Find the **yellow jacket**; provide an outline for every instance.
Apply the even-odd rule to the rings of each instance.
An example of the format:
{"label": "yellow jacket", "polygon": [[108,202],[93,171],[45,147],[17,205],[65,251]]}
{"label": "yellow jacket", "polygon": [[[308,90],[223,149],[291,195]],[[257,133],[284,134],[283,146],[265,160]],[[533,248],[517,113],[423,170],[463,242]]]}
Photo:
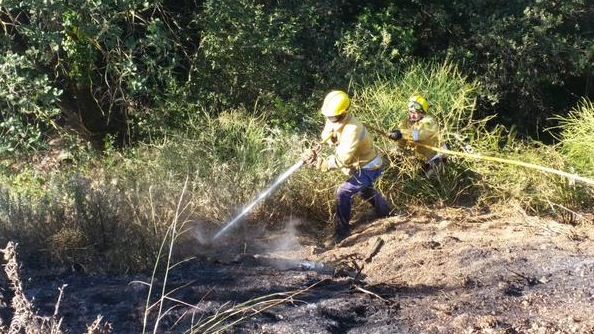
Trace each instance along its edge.
{"label": "yellow jacket", "polygon": [[[341,168],[344,173],[348,174],[367,165],[378,157],[369,133],[367,129],[352,115],[348,114],[342,122],[338,123],[327,121],[321,135],[322,140],[329,138],[328,143],[335,148],[335,154],[330,156],[326,160],[329,168]],[[381,167],[381,159],[378,164],[373,166],[375,169]]]}
{"label": "yellow jacket", "polygon": [[410,142],[415,142],[434,147],[439,147],[439,129],[436,122],[432,116],[427,115],[417,122],[410,122],[408,119],[400,123],[399,128],[402,134],[404,140],[399,141],[398,144],[403,149],[413,150],[416,154],[426,161],[427,161],[437,154],[436,151],[415,145]]}

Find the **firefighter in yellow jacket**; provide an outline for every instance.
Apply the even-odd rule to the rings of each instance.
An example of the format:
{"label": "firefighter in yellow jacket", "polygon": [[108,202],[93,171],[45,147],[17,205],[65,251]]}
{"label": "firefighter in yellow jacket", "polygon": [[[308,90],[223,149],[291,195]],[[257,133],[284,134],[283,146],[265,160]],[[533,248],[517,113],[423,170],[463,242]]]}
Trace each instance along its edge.
{"label": "firefighter in yellow jacket", "polygon": [[354,195],[360,194],[362,198],[372,205],[379,217],[389,216],[390,210],[389,205],[379,192],[374,187],[374,183],[383,173],[382,159],[375,148],[367,128],[349,112],[350,102],[349,96],[344,91],[332,91],[326,97],[320,112],[326,117],[326,123],[321,135],[322,139],[329,143],[335,150],[334,154],[328,156],[322,159],[317,159],[317,167],[323,171],[338,169],[350,177],[337,189],[337,220],[335,241],[338,242],[348,236],[351,230],[349,225]]}
{"label": "firefighter in yellow jacket", "polygon": [[397,141],[400,148],[407,150],[412,150],[424,163],[422,170],[427,176],[431,175],[436,167],[446,162],[446,157],[442,154],[436,152],[428,148],[416,145],[413,143],[420,143],[428,146],[439,147],[439,128],[437,123],[431,115],[427,115],[430,106],[427,100],[423,96],[415,95],[408,100],[408,118],[399,124],[399,127],[391,132],[390,138]]}

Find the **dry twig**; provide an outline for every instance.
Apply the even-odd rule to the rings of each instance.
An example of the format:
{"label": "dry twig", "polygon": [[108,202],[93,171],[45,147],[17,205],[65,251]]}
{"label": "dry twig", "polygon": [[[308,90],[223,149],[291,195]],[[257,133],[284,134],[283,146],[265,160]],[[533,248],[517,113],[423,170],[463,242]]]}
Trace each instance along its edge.
{"label": "dry twig", "polygon": [[0,251],[4,256],[5,263],[4,267],[11,289],[15,293],[10,305],[14,310],[14,314],[8,330],[8,334],[26,333],[29,334],[62,334],[61,325],[61,320],[55,317],[42,317],[37,314],[32,303],[26,298],[19,272],[19,266],[17,261],[16,244],[10,241],[4,249]]}

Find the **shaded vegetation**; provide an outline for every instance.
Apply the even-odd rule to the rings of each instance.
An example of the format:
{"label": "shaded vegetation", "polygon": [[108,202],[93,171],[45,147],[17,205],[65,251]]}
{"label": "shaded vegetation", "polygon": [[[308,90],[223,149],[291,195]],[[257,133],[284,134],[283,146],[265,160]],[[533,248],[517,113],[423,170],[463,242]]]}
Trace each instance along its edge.
{"label": "shaded vegetation", "polygon": [[[302,152],[317,140],[323,120],[316,110],[310,110],[309,120],[316,130],[298,133],[275,122],[268,115],[272,106],[262,105],[252,110],[239,108],[212,115],[206,111],[197,111],[189,117],[183,130],[167,132],[157,139],[122,151],[108,144],[100,155],[90,150],[77,150],[72,160],[58,161],[56,168],[46,170],[35,164],[26,168],[4,160],[1,179],[4,188],[0,194],[0,241],[18,239],[26,255],[32,255],[42,263],[49,259],[56,263],[75,265],[87,271],[125,272],[148,269],[157,257],[159,244],[172,222],[179,221],[191,225],[226,223],[273,179],[300,158]],[[413,65],[396,75],[353,87],[353,113],[370,125],[388,130],[405,116],[405,98],[416,92],[426,94],[432,103],[432,110],[442,126],[443,137],[451,148],[458,151],[471,150],[484,154],[531,162],[563,170],[586,168],[584,156],[571,152],[584,149],[569,142],[554,146],[519,140],[503,127],[489,128],[488,119],[476,120],[472,118],[477,97],[483,89],[478,81],[471,81],[450,63]],[[589,210],[594,202],[592,189],[561,178],[514,166],[452,158],[447,167],[428,179],[421,174],[419,162],[412,155],[396,150],[393,142],[374,134],[379,149],[391,164],[379,183],[379,188],[399,212],[416,205],[488,206],[501,202],[512,202],[532,212],[553,215],[566,222],[575,223],[583,221],[574,213]],[[312,169],[301,169],[270,199],[251,213],[246,224],[267,224],[274,227],[291,215],[324,224],[333,219],[335,187],[345,176],[337,172],[324,174]],[[574,127],[591,127],[591,104],[586,103],[561,122],[560,133],[581,135]],[[187,179],[182,216],[177,216],[179,191]]]}
{"label": "shaded vegetation", "polygon": [[[415,0],[392,3],[344,0],[300,1],[120,1],[112,0],[76,1],[6,0],[0,4],[0,105],[0,241],[19,240],[25,253],[41,261],[75,265],[90,271],[134,271],[146,269],[158,256],[158,245],[173,220],[223,223],[316,141],[323,121],[318,111],[323,96],[331,89],[343,89],[353,95],[353,112],[370,125],[387,130],[406,116],[405,100],[414,93],[426,95],[442,128],[442,137],[451,149],[526,161],[592,177],[593,107],[594,11],[586,0],[554,1],[437,1]],[[577,223],[580,210],[589,210],[593,202],[592,188],[518,167],[452,158],[447,168],[428,179],[419,174],[419,162],[410,155],[394,150],[394,143],[375,135],[380,150],[391,164],[378,186],[398,211],[413,205],[490,205],[499,201],[512,202],[534,212],[555,215],[566,222]],[[335,186],[344,176],[303,169],[279,192],[251,215],[250,221],[276,223],[291,214],[319,222],[332,221]],[[187,177],[186,216],[176,217],[177,195]],[[547,139],[549,146],[528,138]]]}
{"label": "shaded vegetation", "polygon": [[0,96],[2,153],[25,153],[44,147],[50,138],[71,130],[100,149],[107,134],[118,144],[134,144],[182,127],[196,109],[205,109],[211,114],[242,106],[248,113],[266,104],[269,120],[292,130],[308,127],[301,121],[330,88],[346,88],[394,74],[417,61],[450,61],[472,79],[481,80],[484,90],[479,94],[477,116],[499,115],[495,121],[517,128],[522,135],[549,137],[542,130],[556,124],[548,119],[554,114],[566,115],[581,97],[592,98],[593,28],[593,11],[587,0],[555,1],[518,0],[507,3],[488,1],[405,1],[398,4],[342,0],[327,0],[310,3],[291,1],[123,1],[107,0],[58,2],[7,0],[0,5],[1,39],[0,80],[4,88]]}

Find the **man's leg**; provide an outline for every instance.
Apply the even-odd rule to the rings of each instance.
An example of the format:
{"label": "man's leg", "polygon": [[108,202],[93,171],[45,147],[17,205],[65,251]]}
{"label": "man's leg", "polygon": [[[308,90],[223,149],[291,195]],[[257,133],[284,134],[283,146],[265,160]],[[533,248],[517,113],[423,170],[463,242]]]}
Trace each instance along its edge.
{"label": "man's leg", "polygon": [[359,173],[358,173],[350,177],[350,178],[337,189],[337,225],[336,227],[337,239],[342,239],[350,234],[350,228],[349,224],[351,219],[353,198],[357,193],[361,192],[365,185],[359,178]]}
{"label": "man's leg", "polygon": [[361,192],[362,198],[373,206],[378,217],[385,217],[389,216],[391,210],[389,205],[380,193],[374,188],[374,184],[377,179],[382,175],[383,171],[381,170],[365,170],[365,169],[361,171],[361,175],[362,174],[360,178],[363,184],[365,185]]}
{"label": "man's leg", "polygon": [[362,198],[373,206],[376,214],[378,218],[388,217],[390,214],[390,207],[388,203],[378,191],[372,187],[369,187],[362,190]]}

